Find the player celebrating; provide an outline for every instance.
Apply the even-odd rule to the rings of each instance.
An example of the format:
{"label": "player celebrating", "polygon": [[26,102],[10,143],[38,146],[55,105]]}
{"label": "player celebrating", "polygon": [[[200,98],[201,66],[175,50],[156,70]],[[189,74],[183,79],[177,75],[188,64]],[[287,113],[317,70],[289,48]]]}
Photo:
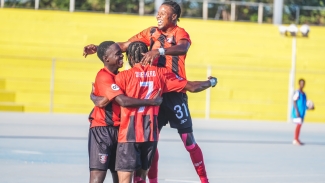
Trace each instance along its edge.
{"label": "player celebrating", "polygon": [[[148,46],[150,46],[150,51],[145,54],[142,61],[144,63],[150,63],[159,67],[165,67],[179,76],[186,79],[185,68],[185,61],[186,55],[191,43],[189,35],[184,29],[177,26],[177,22],[179,19],[181,12],[181,8],[176,2],[170,1],[165,1],[160,7],[156,18],[158,23],[158,27],[149,27],[131,38],[127,41],[118,43],[122,50],[122,51],[126,51],[130,43],[136,41],[142,41]],[[184,90],[180,92],[175,92],[165,93],[163,96],[164,99],[161,105],[158,117],[159,130],[169,122],[170,126],[177,129],[186,149],[189,153],[194,167],[201,180],[201,183],[208,183],[207,173],[206,173],[202,151],[195,141],[193,133],[191,116],[188,107],[187,96]],[[155,157],[148,175],[150,183],[158,183],[158,160],[159,154],[157,150]],[[89,45],[84,48],[84,56],[95,53],[97,49],[95,45]]]}
{"label": "player celebrating", "polygon": [[105,41],[98,46],[97,54],[99,58],[104,64],[104,68],[99,71],[96,77],[94,86],[95,88],[95,94],[105,96],[106,100],[100,101],[105,103],[105,108],[95,107],[89,115],[90,124],[88,144],[89,157],[90,179],[89,183],[103,183],[108,169],[110,169],[114,183],[118,183],[118,178],[115,169],[115,161],[117,141],[118,129],[120,121],[120,105],[124,107],[130,107],[148,105],[158,105],[162,102],[162,98],[158,97],[155,99],[143,100],[126,97],[116,84],[114,78],[118,71],[123,65],[123,55],[118,45],[111,41]]}
{"label": "player celebrating", "polygon": [[[153,157],[156,151],[158,138],[159,134],[157,121],[159,106],[147,106],[149,107],[131,108],[121,107],[121,120],[120,129],[118,137],[118,143],[116,161],[116,168],[120,182],[121,183],[131,183],[133,171],[137,171],[137,175],[134,180],[134,182],[141,183],[145,182],[147,168],[149,168]],[[148,99],[157,94],[161,89],[163,93],[174,91],[180,92],[184,89],[193,92],[199,92],[205,90],[211,86],[214,87],[216,83],[216,78],[211,77],[206,81],[200,81],[192,82],[182,78],[171,72],[167,68],[146,65],[145,67],[140,61],[143,57],[143,53],[146,53],[148,50],[147,46],[141,42],[132,42],[129,46],[126,53],[130,64],[132,68],[121,72],[115,78],[116,83],[127,96],[142,99]]]}
{"label": "player celebrating", "polygon": [[303,91],[305,84],[305,80],[303,79],[299,79],[299,89],[296,91],[295,92],[293,98],[292,121],[297,124],[296,126],[294,139],[293,142],[294,145],[303,145],[299,139],[300,131],[302,125],[304,120],[305,114],[307,109],[312,110],[314,110],[314,106],[313,105],[309,106],[307,106],[307,97],[304,91]]}

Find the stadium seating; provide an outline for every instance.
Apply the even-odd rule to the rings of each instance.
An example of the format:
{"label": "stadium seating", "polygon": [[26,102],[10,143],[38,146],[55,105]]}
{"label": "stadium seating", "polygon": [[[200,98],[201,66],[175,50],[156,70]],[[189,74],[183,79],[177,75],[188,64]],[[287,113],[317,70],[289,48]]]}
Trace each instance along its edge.
{"label": "stadium seating", "polygon": [[[72,13],[55,11],[12,9],[0,9],[1,20],[0,41],[0,110],[36,112],[88,113],[93,105],[89,99],[91,84],[102,64],[94,54],[85,59],[81,57],[83,46],[92,43],[97,44],[105,40],[124,41],[141,30],[157,23],[152,16],[141,16],[105,14],[78,12]],[[210,95],[209,118],[268,120],[274,120],[285,121],[287,113],[289,72],[291,65],[291,38],[283,37],[279,35],[277,27],[273,25],[249,23],[191,19],[181,19],[179,25],[185,28],[190,34],[193,42],[186,60],[186,68],[188,79],[193,80],[203,80],[207,78],[208,67],[211,67],[211,74],[218,77],[219,82],[216,88],[211,89]],[[306,78],[306,94],[315,104],[316,110],[307,114],[306,121],[325,122],[325,100],[323,96],[325,91],[325,67],[323,45],[325,38],[325,29],[321,27],[311,27],[310,38],[298,38],[297,53],[297,78]],[[192,116],[196,118],[205,118],[206,108],[206,92],[195,94],[189,94],[189,103]]]}

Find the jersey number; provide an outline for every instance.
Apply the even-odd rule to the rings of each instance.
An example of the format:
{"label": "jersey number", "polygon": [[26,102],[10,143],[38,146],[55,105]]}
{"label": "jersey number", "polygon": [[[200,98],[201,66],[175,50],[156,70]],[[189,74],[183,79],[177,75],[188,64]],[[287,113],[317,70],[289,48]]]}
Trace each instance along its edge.
{"label": "jersey number", "polygon": [[[149,98],[153,91],[153,81],[150,81],[146,82],[140,82],[140,87],[148,87],[147,93],[144,99],[149,99]],[[139,112],[143,112],[145,108],[145,106],[143,106],[139,108],[138,111]]]}
{"label": "jersey number", "polygon": [[[179,119],[183,118],[183,114],[182,107],[180,105],[176,105],[175,104],[174,109],[176,112],[176,114],[175,114],[178,119]],[[184,109],[186,117],[188,117],[188,113],[186,105],[183,103],[182,104],[182,105]]]}

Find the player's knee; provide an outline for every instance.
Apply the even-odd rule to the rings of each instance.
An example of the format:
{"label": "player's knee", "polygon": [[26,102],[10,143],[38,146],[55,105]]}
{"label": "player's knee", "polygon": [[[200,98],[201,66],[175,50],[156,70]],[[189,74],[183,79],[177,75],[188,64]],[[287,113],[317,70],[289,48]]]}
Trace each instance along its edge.
{"label": "player's knee", "polygon": [[187,151],[190,151],[194,149],[196,145],[196,143],[194,139],[194,137],[192,133],[182,133],[184,134],[180,134],[182,140],[185,147]]}
{"label": "player's knee", "polygon": [[91,170],[90,173],[90,183],[103,183],[106,176],[106,171],[98,170]]}

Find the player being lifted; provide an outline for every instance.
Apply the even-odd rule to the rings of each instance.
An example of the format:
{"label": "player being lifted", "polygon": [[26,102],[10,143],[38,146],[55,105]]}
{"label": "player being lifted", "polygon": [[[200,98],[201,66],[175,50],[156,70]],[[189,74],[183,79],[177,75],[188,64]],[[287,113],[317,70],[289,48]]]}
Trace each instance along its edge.
{"label": "player being lifted", "polygon": [[[170,1],[165,1],[160,7],[156,18],[158,23],[157,27],[150,27],[132,37],[128,41],[118,43],[122,51],[126,51],[130,43],[136,41],[142,41],[148,46],[150,46],[150,51],[145,54],[142,60],[143,64],[150,63],[159,67],[165,67],[179,76],[186,79],[185,68],[185,61],[186,55],[191,43],[190,36],[184,29],[177,26],[177,22],[179,19],[181,12],[181,8],[176,2]],[[201,183],[208,183],[208,179],[206,171],[202,152],[199,146],[194,139],[191,116],[188,108],[187,95],[185,91],[178,92],[165,93],[163,96],[163,102],[161,105],[158,117],[159,126],[159,130],[169,122],[170,126],[177,129],[186,149],[189,153],[194,167],[201,180]],[[159,153],[157,151],[148,175],[150,183],[158,183],[158,161]],[[84,55],[92,54],[96,52],[97,48],[95,45],[89,45],[84,48]]]}
{"label": "player being lifted", "polygon": [[123,55],[118,45],[111,41],[106,41],[101,43],[98,47],[97,55],[104,65],[104,67],[98,73],[94,85],[95,90],[93,94],[105,96],[105,100],[100,101],[105,107],[101,108],[95,106],[89,116],[90,125],[88,147],[89,157],[90,179],[89,183],[103,183],[108,169],[110,169],[114,183],[118,183],[118,178],[117,173],[115,170],[115,162],[118,130],[120,122],[120,106],[126,107],[130,107],[148,105],[160,105],[163,98],[159,97],[152,99],[143,100],[126,97],[124,94],[115,83],[115,76],[120,68],[123,66]]}

